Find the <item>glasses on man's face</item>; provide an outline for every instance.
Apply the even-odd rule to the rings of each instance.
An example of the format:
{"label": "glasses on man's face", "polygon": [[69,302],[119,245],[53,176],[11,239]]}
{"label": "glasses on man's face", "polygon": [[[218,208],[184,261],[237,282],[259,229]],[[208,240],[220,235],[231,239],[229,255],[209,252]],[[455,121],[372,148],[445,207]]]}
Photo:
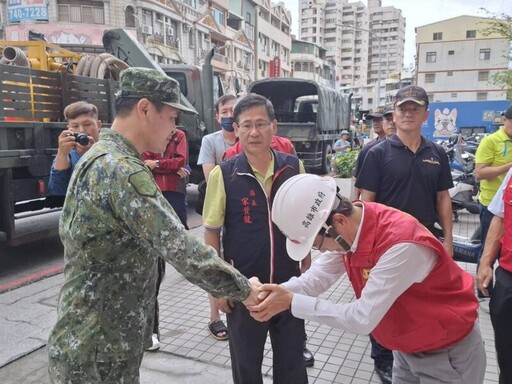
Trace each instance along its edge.
{"label": "glasses on man's face", "polygon": [[316,246],[315,244],[312,245],[312,249],[315,250],[321,250],[323,244],[325,240],[325,238],[330,238],[332,235],[332,230],[333,230],[332,226],[328,226],[325,222],[317,235],[318,236],[322,236],[320,243]]}
{"label": "glasses on man's face", "polygon": [[265,129],[270,126],[271,122],[269,121],[256,121],[255,123],[251,123],[247,122],[238,125],[239,129],[245,132],[248,132],[254,129],[261,131]]}

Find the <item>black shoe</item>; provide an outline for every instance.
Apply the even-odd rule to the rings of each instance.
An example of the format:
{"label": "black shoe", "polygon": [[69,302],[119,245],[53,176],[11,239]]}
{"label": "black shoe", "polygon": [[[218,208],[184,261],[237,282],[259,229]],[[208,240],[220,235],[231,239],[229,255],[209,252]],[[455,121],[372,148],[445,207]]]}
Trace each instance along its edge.
{"label": "black shoe", "polygon": [[385,364],[377,365],[379,364],[374,364],[374,369],[383,384],[392,384],[392,366],[390,365]]}
{"label": "black shoe", "polygon": [[314,365],[315,360],[313,354],[308,350],[306,346],[304,346],[303,353],[303,357],[305,366],[308,367],[313,367]]}

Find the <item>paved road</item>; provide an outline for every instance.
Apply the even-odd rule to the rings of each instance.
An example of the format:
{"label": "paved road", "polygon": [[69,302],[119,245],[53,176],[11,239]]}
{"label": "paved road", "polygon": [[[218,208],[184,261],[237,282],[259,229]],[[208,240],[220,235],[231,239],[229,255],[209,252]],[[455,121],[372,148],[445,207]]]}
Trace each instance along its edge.
{"label": "paved road", "polygon": [[[232,383],[228,343],[214,340],[208,333],[206,326],[209,314],[209,307],[205,292],[194,286],[169,267],[160,292],[162,348],[157,352],[145,354],[141,372],[141,383],[225,384]],[[0,294],[0,384],[49,384],[46,372],[46,354],[44,348],[49,331],[56,321],[56,305],[59,290],[63,280],[62,273],[28,285]],[[379,383],[369,355],[370,344],[367,337],[338,330],[307,321],[308,347],[315,353],[316,362],[314,368],[307,368],[310,384],[345,383]],[[485,384],[498,383],[492,330],[488,314],[480,313],[480,322],[485,340],[488,361]],[[336,302],[349,302],[355,299],[349,281],[344,277],[320,297]],[[263,364],[264,383],[271,383],[272,367],[272,352],[269,341],[265,349]],[[456,225],[456,233],[467,236],[473,229],[477,221],[476,215],[470,215]],[[202,227],[196,227],[190,232],[202,239]],[[474,265],[461,263],[462,267],[474,275]]]}

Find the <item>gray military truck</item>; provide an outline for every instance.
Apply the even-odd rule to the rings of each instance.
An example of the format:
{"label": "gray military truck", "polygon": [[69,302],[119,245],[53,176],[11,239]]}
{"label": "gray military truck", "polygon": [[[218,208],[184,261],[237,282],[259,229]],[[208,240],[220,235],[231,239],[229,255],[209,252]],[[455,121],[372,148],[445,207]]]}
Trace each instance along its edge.
{"label": "gray military truck", "polygon": [[267,97],[273,104],[278,124],[278,135],[290,139],[294,145],[298,156],[303,162],[307,172],[326,174],[330,171],[329,156],[332,152],[333,143],[338,139],[343,129],[350,130],[350,119],[351,95],[344,95],[330,87],[309,80],[293,78],[269,78],[255,81],[249,84],[248,91]]}
{"label": "gray military truck", "polygon": [[63,203],[62,197],[47,196],[47,187],[51,165],[58,148],[57,138],[66,125],[63,116],[64,107],[80,99],[96,104],[100,113],[99,117],[107,127],[113,119],[113,102],[117,88],[119,71],[128,66],[140,66],[154,68],[179,80],[183,92],[182,103],[197,110],[197,116],[185,116],[180,121],[180,128],[186,132],[189,143],[189,162],[193,169],[192,182],[202,178],[202,172],[196,165],[201,140],[204,134],[215,131],[214,116],[214,100],[224,93],[219,76],[214,76],[210,63],[213,51],[208,53],[203,67],[181,65],[160,67],[154,62],[137,40],[124,29],[106,30],[104,37],[105,54],[93,55],[78,54],[55,45],[39,41],[0,41],[0,243],[13,246],[54,235],[58,231],[55,226],[36,226],[20,231],[18,224],[29,215],[42,215],[58,209]]}

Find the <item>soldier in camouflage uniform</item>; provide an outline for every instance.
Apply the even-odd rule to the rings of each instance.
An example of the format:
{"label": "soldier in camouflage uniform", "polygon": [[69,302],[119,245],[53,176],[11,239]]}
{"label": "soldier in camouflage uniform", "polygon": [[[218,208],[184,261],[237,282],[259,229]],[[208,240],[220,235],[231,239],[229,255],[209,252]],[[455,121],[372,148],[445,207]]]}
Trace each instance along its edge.
{"label": "soldier in camouflage uniform", "polygon": [[65,280],[59,299],[58,321],[51,333],[48,344],[50,382],[55,383],[139,383],[139,369],[143,354],[143,343],[148,322],[155,306],[156,264],[159,255],[171,264],[190,281],[217,297],[226,297],[236,301],[253,302],[257,294],[243,275],[219,258],[213,248],[205,245],[186,231],[170,205],[157,188],[150,170],[144,163],[140,155],[143,151],[164,152],[179,114],[194,112],[180,104],[180,91],[178,81],[152,70],[140,68],[129,68],[122,72],[116,107],[116,117],[111,128],[102,130],[99,141],[83,156],[72,175],[60,221],[60,236],[65,248]]}

